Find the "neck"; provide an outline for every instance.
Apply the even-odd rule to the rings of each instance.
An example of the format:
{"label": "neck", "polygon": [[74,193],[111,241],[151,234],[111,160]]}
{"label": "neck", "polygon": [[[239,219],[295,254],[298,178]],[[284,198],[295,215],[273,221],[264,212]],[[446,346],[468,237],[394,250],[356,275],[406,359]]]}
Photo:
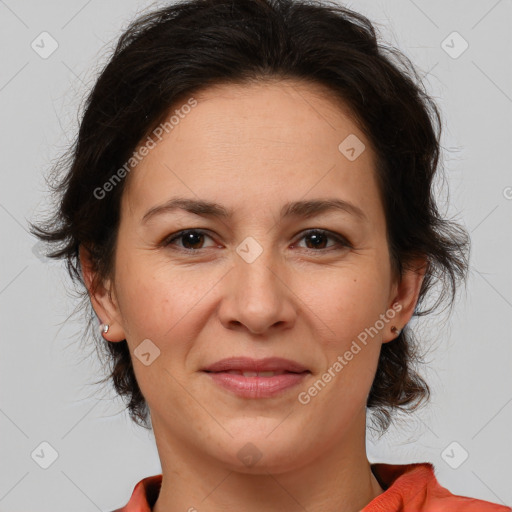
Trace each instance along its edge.
{"label": "neck", "polygon": [[162,486],[152,512],[204,511],[213,512],[229,511],[260,512],[264,510],[271,512],[296,509],[311,512],[357,512],[383,491],[373,475],[366,455],[365,442],[365,417],[362,425],[354,425],[354,432],[358,432],[358,436],[344,436],[343,440],[308,463],[294,466],[291,470],[284,472],[273,472],[272,467],[263,465],[264,457],[258,464],[258,473],[250,473],[236,470],[209,458],[183,441],[172,440],[165,436],[165,426],[160,431],[160,425],[156,418],[152,420],[162,467]]}

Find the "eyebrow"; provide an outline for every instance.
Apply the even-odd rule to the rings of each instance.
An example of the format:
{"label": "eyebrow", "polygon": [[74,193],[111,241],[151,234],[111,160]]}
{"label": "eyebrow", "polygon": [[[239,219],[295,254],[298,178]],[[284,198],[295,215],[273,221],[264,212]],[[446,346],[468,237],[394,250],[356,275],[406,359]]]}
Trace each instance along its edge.
{"label": "eyebrow", "polygon": [[[336,198],[331,198],[327,199],[305,200],[286,203],[281,210],[281,218],[298,217],[308,218],[323,213],[330,211],[342,211],[353,215],[363,221],[368,221],[366,215],[360,208],[353,204],[344,200]],[[145,223],[151,218],[157,215],[170,212],[177,210],[182,210],[200,216],[223,219],[229,219],[233,217],[234,211],[214,202],[178,197],[171,199],[164,204],[152,207],[146,212],[142,218],[141,223]]]}

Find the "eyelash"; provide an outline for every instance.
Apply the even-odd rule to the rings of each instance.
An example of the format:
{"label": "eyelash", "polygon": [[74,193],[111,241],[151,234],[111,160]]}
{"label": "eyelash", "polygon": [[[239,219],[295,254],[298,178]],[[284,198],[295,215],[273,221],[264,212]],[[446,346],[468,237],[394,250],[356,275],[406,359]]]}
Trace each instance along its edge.
{"label": "eyelash", "polygon": [[[342,248],[353,248],[352,244],[344,237],[327,230],[321,229],[309,229],[304,232],[299,240],[304,238],[313,234],[318,234],[326,236],[331,239],[336,240]],[[190,233],[200,234],[212,238],[206,231],[199,229],[190,229],[186,230],[183,230],[169,236],[162,241],[159,245],[165,247],[171,246],[174,241],[179,239]],[[316,253],[334,250],[331,246],[330,248],[316,249],[312,249],[306,248],[305,250],[311,253]],[[202,249],[172,248],[175,250],[191,253],[197,253]]]}

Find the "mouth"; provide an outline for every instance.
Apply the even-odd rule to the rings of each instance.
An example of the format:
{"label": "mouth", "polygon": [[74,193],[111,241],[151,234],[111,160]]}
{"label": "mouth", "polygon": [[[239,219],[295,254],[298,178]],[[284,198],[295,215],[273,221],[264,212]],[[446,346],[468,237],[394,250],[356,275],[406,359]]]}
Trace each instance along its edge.
{"label": "mouth", "polygon": [[[302,373],[310,370],[296,361],[278,357],[270,357],[262,359],[257,359],[246,357],[230,357],[218,361],[204,368],[203,371],[216,373],[221,372],[235,372],[235,374],[248,374],[245,376],[254,376],[265,373],[272,372],[273,374],[294,373]],[[257,375],[248,375],[252,373]]]}
{"label": "mouth", "polygon": [[311,373],[307,370],[302,372],[294,372],[281,370],[279,371],[259,371],[261,372],[251,371],[232,370],[217,372],[207,371],[205,370],[206,373],[220,373],[234,375],[239,375],[245,377],[272,377],[285,374],[294,374]]}
{"label": "mouth", "polygon": [[294,361],[280,358],[269,358],[260,360],[245,358],[230,358],[221,360],[214,364],[202,370],[211,380],[215,384],[223,390],[243,398],[269,398],[289,391],[301,383],[311,372],[302,365]]}

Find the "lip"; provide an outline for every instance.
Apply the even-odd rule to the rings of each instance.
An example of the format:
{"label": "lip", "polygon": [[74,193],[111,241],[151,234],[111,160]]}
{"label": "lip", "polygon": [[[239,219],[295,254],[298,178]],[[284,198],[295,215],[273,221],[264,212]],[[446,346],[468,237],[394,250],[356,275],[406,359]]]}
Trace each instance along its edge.
{"label": "lip", "polygon": [[236,375],[223,372],[211,372],[213,373],[203,372],[216,384],[242,398],[270,398],[294,387],[300,384],[311,372],[306,371],[301,373],[286,373],[269,377],[256,376],[254,377],[245,377],[242,375]]}
{"label": "lip", "polygon": [[280,371],[298,373],[309,371],[306,367],[295,361],[277,357],[272,357],[261,359],[256,359],[245,357],[232,357],[230,358],[222,359],[203,369],[203,371],[210,372],[225,372],[233,370],[258,372],[271,371]]}
{"label": "lip", "polygon": [[[300,384],[311,372],[300,363],[286,359],[274,357],[257,360],[245,357],[232,357],[234,358],[222,359],[202,370],[214,383],[240,397],[247,398],[267,398],[275,396]],[[272,376],[247,376],[230,373],[231,371],[250,372],[266,372],[271,371],[284,373]]]}

